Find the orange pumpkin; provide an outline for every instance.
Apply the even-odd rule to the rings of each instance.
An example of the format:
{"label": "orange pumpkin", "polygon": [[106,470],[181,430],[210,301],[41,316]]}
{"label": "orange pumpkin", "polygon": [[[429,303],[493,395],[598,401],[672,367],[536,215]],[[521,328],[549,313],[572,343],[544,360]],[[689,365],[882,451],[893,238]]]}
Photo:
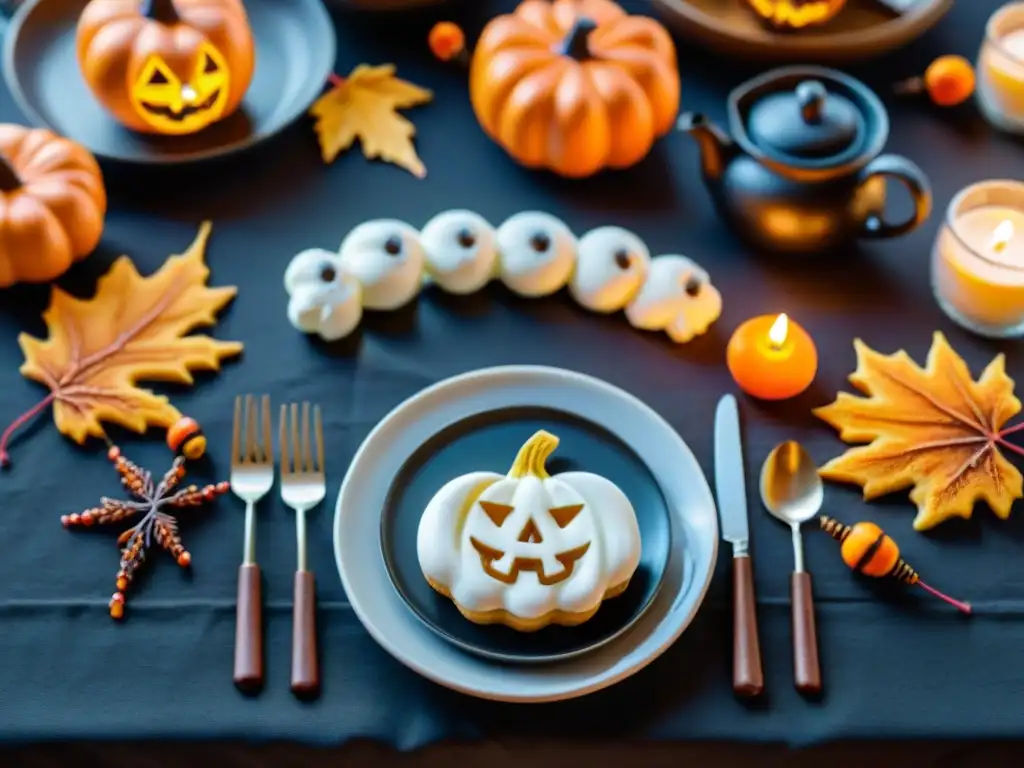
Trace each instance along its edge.
{"label": "orange pumpkin", "polygon": [[241,0],[91,0],[79,18],[76,43],[78,62],[87,85],[100,103],[124,126],[140,132],[178,135],[194,133],[236,112],[252,80],[255,58],[252,32]]}
{"label": "orange pumpkin", "polygon": [[482,129],[520,163],[530,168],[547,168],[565,177],[586,177],[604,168],[625,168],[647,156],[655,140],[672,129],[679,108],[680,84],[674,44],[665,29],[653,19],[630,15],[610,0],[525,0],[511,14],[494,17],[482,32],[471,61],[470,94],[474,110]]}
{"label": "orange pumpkin", "polygon": [[0,124],[0,287],[4,288],[20,282],[45,282],[60,276],[74,263],[92,252],[100,240],[103,228],[107,199],[100,168],[88,149],[44,129],[32,129],[10,124]]}
{"label": "orange pumpkin", "polygon": [[836,16],[846,4],[846,0],[747,0],[748,5],[764,21],[777,29],[800,29],[826,23]]}

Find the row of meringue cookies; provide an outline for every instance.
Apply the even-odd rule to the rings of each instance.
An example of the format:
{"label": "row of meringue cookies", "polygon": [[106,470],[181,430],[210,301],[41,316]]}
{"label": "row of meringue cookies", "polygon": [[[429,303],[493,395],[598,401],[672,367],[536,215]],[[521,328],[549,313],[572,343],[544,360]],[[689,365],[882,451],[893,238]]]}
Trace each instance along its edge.
{"label": "row of meringue cookies", "polygon": [[288,319],[296,329],[333,341],[349,336],[360,323],[364,309],[383,311],[399,309],[414,299],[425,285],[433,284],[451,294],[472,294],[497,278],[513,293],[526,297],[545,297],[566,288],[577,303],[593,312],[607,314],[622,311],[635,329],[665,332],[675,342],[684,343],[705,332],[720,315],[723,300],[704,269],[682,255],[662,255],[652,258],[646,244],[633,232],[613,225],[595,228],[578,239],[564,222],[544,212],[528,211],[513,215],[496,228],[477,213],[459,209],[438,213],[420,231],[397,219],[379,219],[361,223],[346,235],[337,253],[315,247],[295,255],[287,267],[283,284],[289,296]]}

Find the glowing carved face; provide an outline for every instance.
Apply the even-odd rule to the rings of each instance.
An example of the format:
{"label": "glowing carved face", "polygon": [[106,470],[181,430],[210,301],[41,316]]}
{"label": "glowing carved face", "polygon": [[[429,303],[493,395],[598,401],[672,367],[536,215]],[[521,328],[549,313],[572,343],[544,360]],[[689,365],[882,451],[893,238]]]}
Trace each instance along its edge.
{"label": "glowing carved face", "polygon": [[223,116],[229,95],[229,70],[223,55],[210,43],[204,40],[195,50],[194,55],[182,57],[183,66],[175,67],[160,54],[153,54],[144,63],[129,89],[132,105],[141,119],[160,133],[178,135],[194,133],[217,121]]}

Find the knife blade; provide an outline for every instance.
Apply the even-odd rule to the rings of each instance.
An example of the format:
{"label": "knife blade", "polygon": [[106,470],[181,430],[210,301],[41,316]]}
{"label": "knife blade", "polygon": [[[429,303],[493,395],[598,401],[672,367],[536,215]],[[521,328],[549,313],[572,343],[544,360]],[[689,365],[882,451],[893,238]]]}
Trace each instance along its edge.
{"label": "knife blade", "polygon": [[715,453],[715,477],[723,539],[732,544],[734,557],[745,555],[748,551],[749,529],[742,448],[737,401],[733,395],[724,395],[718,404],[716,412],[714,449]]}
{"label": "knife blade", "polygon": [[737,401],[732,395],[724,395],[716,408],[714,452],[715,456],[715,481],[723,538],[733,545],[733,688],[736,694],[745,697],[756,697],[763,691],[763,674],[759,644],[751,560],[749,552],[749,530],[741,436]]}

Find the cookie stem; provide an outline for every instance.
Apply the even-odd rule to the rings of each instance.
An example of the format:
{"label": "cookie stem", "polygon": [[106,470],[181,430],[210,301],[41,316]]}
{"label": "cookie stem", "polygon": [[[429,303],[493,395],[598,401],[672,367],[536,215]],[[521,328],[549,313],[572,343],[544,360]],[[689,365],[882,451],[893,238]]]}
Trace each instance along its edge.
{"label": "cookie stem", "polygon": [[521,447],[508,474],[511,478],[521,478],[529,475],[544,479],[550,476],[546,470],[545,463],[548,457],[552,454],[559,444],[559,438],[544,430],[539,430]]}

